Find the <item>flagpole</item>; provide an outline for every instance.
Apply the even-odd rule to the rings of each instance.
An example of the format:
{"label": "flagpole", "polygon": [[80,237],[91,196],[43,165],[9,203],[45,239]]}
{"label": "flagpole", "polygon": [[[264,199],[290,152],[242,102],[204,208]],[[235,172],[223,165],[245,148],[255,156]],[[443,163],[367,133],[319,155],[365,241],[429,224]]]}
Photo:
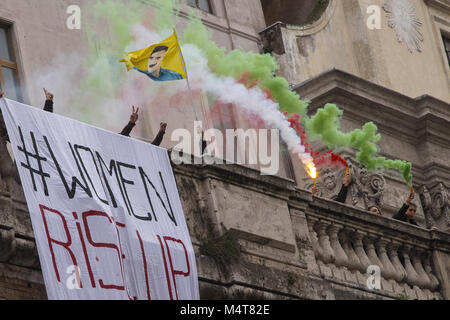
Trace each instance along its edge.
{"label": "flagpole", "polygon": [[189,81],[188,76],[188,75],[184,59],[181,48],[179,43],[177,34],[175,29],[174,28],[174,32],[176,36],[177,41],[177,45],[180,53],[182,64],[186,79],[189,93],[192,106],[194,112],[195,120],[198,121],[199,121],[195,107],[195,105],[192,92]]}
{"label": "flagpole", "polygon": [[[197,113],[195,107],[193,96],[188,77],[188,75],[184,59],[176,31],[174,28],[174,32],[177,42],[177,44],[181,58],[182,64],[186,79],[189,93],[192,106],[194,113],[195,118],[195,122],[193,123],[198,123],[199,121]],[[202,132],[200,144],[200,145],[197,146],[194,142],[194,164],[202,164],[203,162],[201,155],[202,151],[201,149],[202,145],[203,135],[203,129]],[[194,131],[198,129],[194,124]],[[197,133],[195,131],[194,133],[194,138],[196,134]]]}

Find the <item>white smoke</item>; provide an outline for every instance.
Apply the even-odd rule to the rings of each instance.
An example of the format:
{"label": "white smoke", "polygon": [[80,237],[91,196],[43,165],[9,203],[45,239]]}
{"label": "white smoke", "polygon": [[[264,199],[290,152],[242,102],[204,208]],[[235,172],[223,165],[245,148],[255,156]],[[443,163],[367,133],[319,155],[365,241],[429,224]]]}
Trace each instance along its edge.
{"label": "white smoke", "polygon": [[[80,53],[74,53],[70,55],[63,54],[53,59],[51,63],[40,70],[31,77],[31,82],[47,89],[55,94],[55,112],[79,120],[110,130],[120,130],[126,123],[131,110],[131,106],[144,107],[153,101],[156,96],[165,96],[168,100],[177,93],[187,92],[186,81],[154,82],[148,83],[149,79],[137,72],[133,71],[127,72],[123,67],[124,79],[120,92],[109,96],[100,96],[94,89],[80,90],[79,76],[86,68],[84,55]],[[191,44],[185,44],[182,48],[190,83],[193,90],[198,90],[215,95],[220,102],[230,103],[244,111],[259,116],[269,128],[279,129],[281,137],[292,153],[297,154],[306,165],[312,163],[312,158],[305,150],[301,143],[301,139],[291,127],[286,117],[280,112],[278,104],[267,98],[266,94],[259,88],[248,88],[231,77],[220,77],[211,72],[208,66],[208,61],[201,49]],[[170,29],[162,35],[141,25],[137,24],[131,27],[129,31],[134,40],[126,48],[127,52],[137,50],[147,47],[151,44],[160,42],[169,35]],[[120,62],[112,62],[100,52],[96,62],[90,66],[92,73],[104,72],[106,67],[105,81],[111,81],[111,85],[120,80],[113,77],[107,72],[112,69],[111,64]],[[74,108],[75,103],[81,96],[85,98],[91,96],[96,98],[95,105],[81,106]]]}
{"label": "white smoke", "polygon": [[183,52],[186,62],[191,85],[193,89],[199,89],[215,95],[220,102],[229,103],[249,113],[259,116],[269,128],[279,129],[281,138],[286,144],[291,152],[298,155],[301,161],[306,165],[313,163],[313,160],[310,154],[306,152],[305,148],[301,143],[301,139],[290,125],[289,121],[279,109],[279,105],[266,97],[268,96],[258,87],[248,88],[231,77],[220,77],[210,71],[207,58],[199,48],[191,44],[182,46]]}

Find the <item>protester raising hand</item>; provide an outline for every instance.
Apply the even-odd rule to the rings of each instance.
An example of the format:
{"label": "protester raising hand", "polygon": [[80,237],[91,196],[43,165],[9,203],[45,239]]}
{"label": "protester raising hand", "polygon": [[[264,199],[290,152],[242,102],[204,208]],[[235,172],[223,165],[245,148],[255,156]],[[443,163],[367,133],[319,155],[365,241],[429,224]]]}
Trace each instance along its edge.
{"label": "protester raising hand", "polygon": [[44,88],[43,87],[43,92],[44,90],[46,101],[45,99],[44,111],[50,112],[53,113],[53,101],[54,95],[48,91]]}
{"label": "protester raising hand", "polygon": [[349,185],[350,183],[350,173],[348,169],[346,168],[345,176],[344,178],[344,182],[338,195],[336,199],[337,202],[345,203],[347,197]]}
{"label": "protester raising hand", "polygon": [[407,199],[404,204],[400,209],[393,217],[394,219],[409,223],[417,226],[418,225],[416,221],[414,219],[417,209],[417,205],[412,202],[414,200],[415,196],[414,191],[411,191]]}
{"label": "protester raising hand", "polygon": [[153,141],[152,144],[158,146],[161,144],[166,131],[167,125],[167,123],[163,122],[161,122],[160,125],[160,129],[157,135]]}
{"label": "protester raising hand", "polygon": [[130,117],[130,121],[129,122],[133,124],[137,124],[136,123],[139,117],[138,112],[139,114],[139,106],[136,110],[134,105],[133,107],[132,105],[132,113]]}
{"label": "protester raising hand", "polygon": [[137,121],[139,117],[138,112],[139,114],[139,108],[136,109],[135,106],[132,106],[132,115],[131,113],[129,122],[124,128],[120,134],[124,136],[129,136]]}
{"label": "protester raising hand", "polygon": [[311,190],[313,196],[316,196],[318,192],[318,189],[316,185],[314,185]]}
{"label": "protester raising hand", "polygon": [[407,200],[406,200],[405,204],[410,205],[410,204],[414,199],[415,195],[413,190],[411,193],[410,191],[410,193]]}
{"label": "protester raising hand", "polygon": [[350,183],[350,173],[348,169],[346,169],[344,184],[345,187],[348,187]]}
{"label": "protester raising hand", "polygon": [[48,91],[44,88],[43,89],[45,94],[46,100],[53,101],[54,95]]}

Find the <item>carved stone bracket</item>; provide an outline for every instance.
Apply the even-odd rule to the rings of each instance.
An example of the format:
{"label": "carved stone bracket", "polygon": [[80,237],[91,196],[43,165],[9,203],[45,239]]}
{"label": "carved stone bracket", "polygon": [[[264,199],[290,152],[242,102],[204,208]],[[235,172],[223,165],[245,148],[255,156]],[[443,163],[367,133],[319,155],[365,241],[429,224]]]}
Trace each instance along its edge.
{"label": "carved stone bracket", "polygon": [[350,184],[352,201],[353,205],[362,204],[366,210],[369,206],[374,205],[381,206],[382,199],[386,184],[385,178],[379,172],[371,172],[366,169],[365,166],[359,164],[355,161],[349,159],[349,165],[352,178]]}
{"label": "carved stone bracket", "polygon": [[420,197],[422,205],[424,209],[425,218],[427,223],[427,227],[436,226],[443,226],[446,228],[450,226],[450,201],[449,192],[446,186],[440,181],[435,187],[431,189],[433,191],[431,193],[427,186],[422,186],[420,189]]}
{"label": "carved stone bracket", "polygon": [[9,263],[15,265],[36,269],[40,268],[39,260],[35,242],[28,240],[16,237],[15,230],[12,228],[4,226],[0,226],[0,262],[5,263]]}
{"label": "carved stone bracket", "polygon": [[[325,198],[329,198],[332,199],[336,198],[342,186],[343,181],[345,172],[344,169],[339,169],[327,167],[321,171],[317,180],[318,196]],[[312,183],[308,187],[312,187]]]}
{"label": "carved stone bracket", "polygon": [[271,26],[260,33],[261,38],[264,46],[264,53],[271,53],[273,52],[279,55],[285,54],[285,50],[284,43],[281,28],[284,24],[280,22]]}

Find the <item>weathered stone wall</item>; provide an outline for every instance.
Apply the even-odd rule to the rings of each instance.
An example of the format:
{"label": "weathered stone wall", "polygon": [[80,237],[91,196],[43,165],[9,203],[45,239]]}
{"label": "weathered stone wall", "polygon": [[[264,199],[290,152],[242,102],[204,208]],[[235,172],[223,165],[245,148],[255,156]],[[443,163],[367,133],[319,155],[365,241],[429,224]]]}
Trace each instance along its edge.
{"label": "weathered stone wall", "polygon": [[[330,70],[293,88],[299,95],[311,101],[309,111],[313,113],[328,103],[335,103],[344,111],[342,119],[342,131],[346,132],[362,127],[364,123],[371,121],[377,125],[381,138],[379,144],[379,155],[391,159],[401,159],[412,163],[413,185],[416,192],[415,203],[419,205],[417,216],[419,224],[429,227],[433,225],[444,231],[450,231],[450,203],[449,199],[450,179],[450,104],[427,95],[413,99],[392,90],[339,70]],[[352,178],[347,202],[365,210],[370,204],[378,204],[387,216],[392,216],[406,199],[409,191],[400,174],[393,170],[366,173],[351,159],[355,159],[355,150],[345,149],[337,152],[350,158]],[[302,167],[293,160],[298,185],[310,188],[310,180]],[[343,172],[332,171],[331,176],[334,182],[334,188],[327,188],[324,184],[321,190],[326,193],[337,193],[343,178]],[[328,173],[322,170],[319,174],[319,183],[328,178]]]}
{"label": "weathered stone wall", "polygon": [[[403,26],[412,26],[414,17],[421,23],[419,29],[424,41],[420,41],[421,51],[414,49],[410,52],[405,42],[399,43],[396,31],[388,26],[388,18],[383,7],[389,0],[349,0],[345,1],[331,0],[327,9],[319,20],[311,24],[304,25],[288,24],[280,24],[274,34],[269,36],[268,42],[275,42],[281,39],[283,44],[274,45],[277,49],[273,52],[281,67],[280,74],[287,78],[290,84],[296,85],[333,68],[339,69],[369,81],[389,88],[413,98],[428,94],[446,102],[450,102],[450,70],[441,35],[450,33],[450,6],[447,0],[407,0],[415,6],[412,15],[406,14],[398,17],[397,23]],[[369,29],[367,23],[373,13],[367,14],[368,7],[375,5],[380,8],[381,24],[379,29]],[[405,28],[408,32],[402,33],[414,38],[416,34],[412,28]],[[261,34],[267,38],[268,29]]]}
{"label": "weathered stone wall", "polygon": [[[184,211],[196,254],[201,295],[203,299],[397,299],[403,298],[418,299],[448,299],[450,295],[449,281],[450,269],[450,234],[432,231],[373,214],[323,198],[312,197],[309,192],[296,188],[293,181],[271,176],[261,176],[258,171],[236,165],[208,166],[181,165],[173,167]],[[23,196],[16,182],[2,175],[2,181],[9,180],[18,193],[11,193],[12,188],[3,189],[1,196],[0,255],[0,296],[6,299],[44,299],[46,295],[42,281],[30,221],[24,208]],[[369,290],[366,285],[367,277],[365,273],[368,265],[380,265],[382,272],[382,290]]]}
{"label": "weathered stone wall", "polygon": [[[185,214],[197,257],[201,298],[374,299],[416,298],[421,299],[450,299],[450,241],[448,232],[450,225],[450,165],[448,69],[437,36],[441,29],[449,31],[448,5],[440,0],[415,1],[425,38],[422,53],[411,53],[396,40],[394,31],[385,27],[380,31],[369,32],[365,25],[366,2],[332,0],[323,16],[313,25],[299,28],[292,26],[275,26],[270,45],[282,68],[281,72],[293,84],[303,82],[295,88],[301,96],[311,99],[311,112],[329,102],[334,102],[344,109],[343,127],[345,131],[358,127],[366,121],[375,121],[384,137],[380,145],[383,156],[413,161],[414,188],[420,195],[418,221],[421,226],[435,225],[440,231],[433,231],[408,225],[389,218],[400,206],[408,190],[397,172],[374,173],[366,182],[359,168],[353,161],[351,191],[344,206],[329,200],[339,187],[342,173],[336,172],[334,177],[321,174],[320,197],[313,198],[308,191],[310,182],[298,161],[293,161],[297,183],[279,178],[263,176],[251,169],[238,166],[175,166],[174,170]],[[42,299],[46,297],[32,230],[23,195],[14,166],[7,153],[4,142],[0,140],[0,299]],[[41,87],[32,82],[43,65],[49,65],[54,58],[52,51],[83,49],[80,32],[67,33],[65,26],[66,9],[69,4],[85,4],[89,1],[59,1],[43,0],[33,6],[29,1],[3,0],[0,6],[0,17],[13,23],[19,67],[26,103],[37,106],[42,102]],[[212,0],[213,14],[199,12],[208,28],[213,31],[215,41],[228,49],[259,50],[258,32],[266,26],[260,1],[228,1]],[[365,270],[368,264],[382,265],[382,291],[367,290]],[[385,215],[381,217],[365,212],[368,198],[380,200]],[[172,128],[181,127],[187,112],[184,108],[182,113],[173,117]],[[354,160],[354,151],[342,149],[342,155]],[[154,125],[163,120],[156,116],[151,119]]]}
{"label": "weathered stone wall", "polygon": [[[296,188],[293,182],[274,177],[261,177],[256,171],[238,166],[174,166],[176,177],[189,227],[192,232],[194,246],[198,252],[199,276],[202,292],[208,293],[208,297],[223,298],[243,297],[248,298],[341,299],[394,299],[398,298],[423,299],[437,299],[448,298],[448,285],[445,280],[448,276],[449,234],[420,228],[386,217],[382,217],[323,198],[312,197],[310,193]],[[382,269],[382,290],[370,291],[366,285],[367,278],[366,271],[368,265],[379,265]]]}

